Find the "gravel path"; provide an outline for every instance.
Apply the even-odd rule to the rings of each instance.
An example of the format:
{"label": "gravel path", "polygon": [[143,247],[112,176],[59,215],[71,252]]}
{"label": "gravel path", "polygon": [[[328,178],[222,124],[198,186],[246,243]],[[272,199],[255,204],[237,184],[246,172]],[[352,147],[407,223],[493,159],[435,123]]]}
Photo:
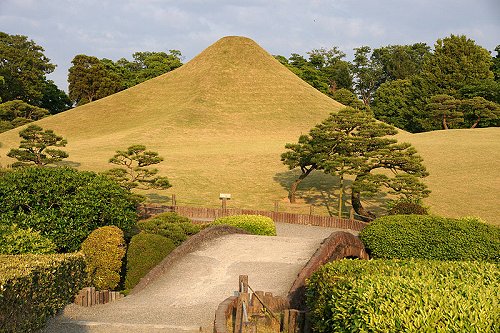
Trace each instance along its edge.
{"label": "gravel path", "polygon": [[313,254],[323,239],[338,229],[316,227],[277,223],[278,237],[271,237],[248,235],[228,235],[206,242],[197,250],[190,253],[173,265],[169,271],[146,287],[143,291],[112,303],[86,308],[72,304],[66,307],[62,314],[51,320],[42,332],[67,333],[89,332],[94,333],[108,332],[112,333],[147,332],[199,332],[199,327],[210,328],[212,323],[215,311],[219,303],[233,294],[237,287],[238,275],[245,274],[249,276],[249,284],[255,290],[270,291],[277,295],[286,295],[297,274]]}

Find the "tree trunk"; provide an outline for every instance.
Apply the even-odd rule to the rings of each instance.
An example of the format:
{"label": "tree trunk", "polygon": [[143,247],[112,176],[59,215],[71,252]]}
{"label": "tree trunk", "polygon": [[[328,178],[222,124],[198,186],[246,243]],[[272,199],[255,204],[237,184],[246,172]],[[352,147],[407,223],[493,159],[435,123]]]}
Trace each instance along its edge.
{"label": "tree trunk", "polygon": [[[360,192],[353,189],[351,191],[351,200],[352,206],[356,213],[361,216],[363,221],[370,221],[376,218],[375,214],[365,209],[362,204],[360,198]],[[355,181],[358,179],[359,175],[357,175]]]}
{"label": "tree trunk", "polygon": [[290,187],[289,194],[289,199],[290,203],[296,203],[296,191],[298,186],[302,181],[304,179],[316,168],[312,167],[310,169],[306,169],[306,172],[304,172],[300,175],[298,179],[293,182]]}
{"label": "tree trunk", "polygon": [[481,118],[479,115],[478,118],[472,126],[471,129],[473,128],[477,128],[476,127],[479,123],[481,119]]}
{"label": "tree trunk", "polygon": [[340,187],[339,200],[338,217],[341,218],[342,218],[342,201],[343,197],[344,181],[342,174],[340,177]]}
{"label": "tree trunk", "polygon": [[446,116],[443,116],[443,128],[446,130],[448,130],[448,124],[447,126]]}

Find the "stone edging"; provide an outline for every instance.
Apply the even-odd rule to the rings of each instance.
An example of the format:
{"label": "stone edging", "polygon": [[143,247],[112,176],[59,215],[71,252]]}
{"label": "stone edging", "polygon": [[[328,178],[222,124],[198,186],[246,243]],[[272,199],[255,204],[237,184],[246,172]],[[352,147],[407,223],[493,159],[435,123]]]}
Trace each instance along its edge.
{"label": "stone edging", "polygon": [[153,281],[166,272],[172,265],[174,263],[189,253],[197,249],[202,243],[225,235],[234,234],[249,234],[247,231],[237,228],[229,226],[225,226],[212,226],[202,230],[185,241],[164,258],[161,262],[147,273],[131,291],[130,294],[135,294],[143,289]]}
{"label": "stone edging", "polygon": [[333,233],[324,240],[311,258],[298,274],[289,292],[287,297],[290,303],[291,308],[301,310],[305,310],[305,284],[307,279],[321,266],[328,262],[341,259],[347,257],[356,257],[360,259],[369,259],[368,255],[363,244],[358,237],[346,232],[338,231]]}
{"label": "stone edging", "polygon": [[232,310],[236,305],[235,303],[239,297],[235,296],[230,296],[222,302],[219,305],[217,309],[215,314],[214,327],[214,333],[227,333],[227,320]]}

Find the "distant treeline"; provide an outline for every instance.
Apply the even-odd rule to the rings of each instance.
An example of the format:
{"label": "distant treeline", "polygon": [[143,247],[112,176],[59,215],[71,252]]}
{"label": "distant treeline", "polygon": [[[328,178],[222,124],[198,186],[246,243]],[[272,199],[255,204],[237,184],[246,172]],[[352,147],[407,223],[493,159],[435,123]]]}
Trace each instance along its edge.
{"label": "distant treeline", "polygon": [[[353,61],[346,61],[346,54],[334,46],[330,49],[314,49],[305,56],[294,53],[288,58],[278,54],[275,58],[301,78],[320,91],[346,105],[373,113],[376,118],[411,132],[419,132],[440,129],[498,126],[500,122],[500,45],[495,48],[495,56],[465,36],[450,36],[436,41],[433,49],[424,43],[417,43],[410,45],[391,45],[373,49],[368,46],[355,47]],[[69,90],[67,94],[45,77],[56,68],[44,54],[44,49],[26,36],[9,34],[0,32],[0,103],[0,132],[107,96],[165,73],[182,66],[182,53],[176,49],[165,52],[135,52],[130,61],[124,58],[114,61],[81,54],[74,57],[68,74]]]}

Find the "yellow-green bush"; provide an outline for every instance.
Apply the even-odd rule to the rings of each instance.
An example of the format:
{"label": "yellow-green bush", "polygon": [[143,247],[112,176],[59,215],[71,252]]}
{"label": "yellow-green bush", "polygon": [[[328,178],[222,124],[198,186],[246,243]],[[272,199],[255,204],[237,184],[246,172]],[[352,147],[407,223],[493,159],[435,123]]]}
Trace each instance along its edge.
{"label": "yellow-green bush", "polygon": [[193,224],[188,218],[181,216],[174,212],[167,212],[152,217],[146,220],[139,221],[136,226],[142,231],[147,233],[160,235],[171,239],[176,245],[180,245],[189,236],[197,233],[201,230],[201,226]]}
{"label": "yellow-green bush", "polygon": [[498,264],[485,262],[442,261],[420,260],[342,260],[327,264],[314,273],[307,285],[307,300],[314,332],[321,333],[342,332],[500,332],[500,268]]}
{"label": "yellow-green bush", "polygon": [[227,225],[236,227],[247,231],[252,234],[259,235],[276,236],[276,228],[274,222],[271,218],[263,216],[257,215],[235,215],[233,216],[222,217],[215,220],[211,225]]}
{"label": "yellow-green bush", "polygon": [[83,243],[81,249],[85,256],[87,273],[90,285],[94,286],[99,290],[111,290],[115,289],[120,281],[120,274],[124,257],[126,252],[126,248],[123,231],[115,226],[104,226],[93,231]]}
{"label": "yellow-green bush", "polygon": [[394,259],[415,258],[445,260],[473,260],[500,261],[500,228],[483,222],[477,218],[468,218],[456,219],[422,215],[395,215],[378,218],[366,226],[359,235],[371,257],[376,258]]}
{"label": "yellow-green bush", "polygon": [[35,254],[48,254],[55,253],[56,247],[54,243],[47,238],[42,236],[39,232],[30,228],[24,229],[18,228],[17,225],[9,225],[3,224],[0,220],[0,254],[10,254],[14,255],[19,254],[26,254],[30,253]]}
{"label": "yellow-green bush", "polygon": [[159,235],[142,232],[132,237],[127,252],[127,269],[125,281],[125,288],[130,291],[148,272],[165,258],[176,246],[172,240],[166,237]]}
{"label": "yellow-green bush", "polygon": [[74,295],[82,288],[85,278],[85,265],[84,258],[81,253],[71,254],[36,255],[0,255],[0,332],[33,332],[43,326],[48,318],[73,300]]}

